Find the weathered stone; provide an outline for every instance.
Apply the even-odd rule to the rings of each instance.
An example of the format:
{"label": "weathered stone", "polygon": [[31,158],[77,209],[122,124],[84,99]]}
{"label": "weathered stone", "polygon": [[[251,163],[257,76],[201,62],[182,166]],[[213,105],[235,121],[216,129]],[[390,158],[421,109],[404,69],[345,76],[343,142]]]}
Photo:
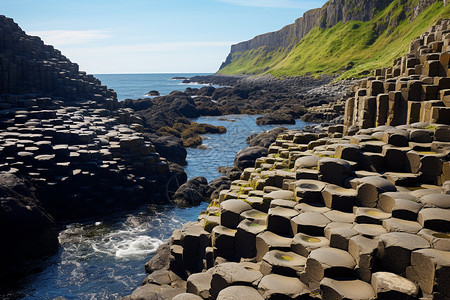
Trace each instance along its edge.
{"label": "weathered stone", "polygon": [[301,282],[298,278],[284,276],[276,274],[269,274],[262,278],[258,285],[258,289],[265,299],[278,299],[281,297],[286,297],[290,299],[294,299],[299,296],[308,294],[309,292],[307,286]]}
{"label": "weathered stone", "polygon": [[373,274],[372,273],[372,278],[371,283],[378,298],[382,298],[384,297],[388,298],[403,299],[409,299],[418,295],[419,291],[418,287],[414,283],[407,279],[396,274],[387,272],[378,272]]}
{"label": "weathered stone", "polygon": [[324,278],[320,283],[321,294],[323,299],[374,299],[375,295],[374,291],[371,285],[363,281],[357,280],[337,280],[328,278]]}
{"label": "weathered stone", "polygon": [[306,257],[301,256],[293,252],[288,252],[276,250],[272,250],[267,253],[264,256],[261,263],[260,270],[263,275],[267,275],[271,273],[282,275],[284,276],[297,277],[297,273],[303,271],[306,263]]}
{"label": "weathered stone", "polygon": [[[243,286],[237,285],[239,286],[231,286],[224,289],[220,291],[217,297],[217,300],[250,300],[248,299],[262,300],[264,299],[261,295],[255,288],[247,286]],[[202,299],[206,299],[208,298],[204,298]]]}

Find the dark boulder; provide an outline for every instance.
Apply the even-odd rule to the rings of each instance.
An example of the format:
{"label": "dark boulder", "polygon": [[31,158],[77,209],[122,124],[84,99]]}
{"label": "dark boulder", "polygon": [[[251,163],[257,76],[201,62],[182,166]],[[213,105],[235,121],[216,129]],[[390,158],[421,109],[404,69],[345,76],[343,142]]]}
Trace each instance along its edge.
{"label": "dark boulder", "polygon": [[236,156],[235,155],[234,165],[237,169],[242,170],[249,167],[253,167],[257,158],[265,156],[268,154],[268,149],[263,147],[248,147],[238,152]]}
{"label": "dark boulder", "polygon": [[219,198],[219,195],[220,191],[227,189],[229,189],[231,185],[231,180],[229,177],[225,176],[221,176],[211,181],[209,185],[213,191],[210,197],[211,199],[215,199]]}
{"label": "dark boulder", "polygon": [[1,238],[0,257],[0,263],[2,266],[0,273],[0,280],[3,282],[10,279],[11,274],[17,272],[19,267],[24,263],[31,260],[38,259],[56,252],[58,248],[58,243],[57,232],[54,220],[44,209],[36,198],[30,184],[26,181],[12,174],[6,173],[0,175],[0,234]]}
{"label": "dark boulder", "polygon": [[145,265],[145,269],[146,273],[151,273],[155,271],[165,269],[169,269],[170,259],[170,245],[167,243],[160,245],[157,250],[155,256],[152,257]]}
{"label": "dark boulder", "polygon": [[247,137],[246,142],[252,147],[256,146],[268,148],[276,139],[278,135],[279,134],[286,130],[286,128],[284,127],[278,127],[276,128],[266,132],[262,132],[258,134],[250,135],[252,136]]}
{"label": "dark boulder", "polygon": [[163,157],[170,161],[178,164],[183,166],[187,164],[186,160],[187,152],[185,148],[183,147],[183,143],[181,139],[174,136],[160,136],[162,137],[151,138],[152,142],[155,147],[155,150]]}
{"label": "dark boulder", "polygon": [[122,102],[122,106],[126,108],[131,108],[135,110],[136,111],[140,111],[148,109],[152,107],[153,105],[153,101],[152,103],[151,99],[139,99],[137,100],[127,99]]}
{"label": "dark boulder", "polygon": [[200,88],[197,93],[197,95],[202,96],[208,96],[208,97],[212,96],[212,95],[216,89],[214,87],[210,86],[207,86]]}
{"label": "dark boulder", "polygon": [[202,177],[196,177],[191,179],[187,182],[179,187],[175,194],[173,196],[173,200],[178,206],[183,207],[195,206],[201,204],[204,200],[208,200],[212,192],[212,190],[208,185],[206,178]]}
{"label": "dark boulder", "polygon": [[155,90],[152,90],[148,92],[147,95],[148,96],[160,96],[160,95],[159,91]]}

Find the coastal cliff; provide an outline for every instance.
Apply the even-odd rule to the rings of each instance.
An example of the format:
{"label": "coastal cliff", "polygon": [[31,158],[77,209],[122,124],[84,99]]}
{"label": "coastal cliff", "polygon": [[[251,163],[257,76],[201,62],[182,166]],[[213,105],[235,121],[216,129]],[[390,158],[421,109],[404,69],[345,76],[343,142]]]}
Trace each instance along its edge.
{"label": "coastal cliff", "polygon": [[230,53],[217,73],[224,74],[271,74],[277,76],[287,76],[333,74],[338,74],[347,77],[361,75],[374,67],[386,65],[396,57],[406,53],[408,44],[416,36],[424,32],[441,17],[449,16],[449,9],[445,5],[445,1],[435,0],[406,1],[397,0],[357,1],[332,0],[325,3],[323,7],[307,11],[302,17],[278,31],[260,35],[250,40],[233,45]]}

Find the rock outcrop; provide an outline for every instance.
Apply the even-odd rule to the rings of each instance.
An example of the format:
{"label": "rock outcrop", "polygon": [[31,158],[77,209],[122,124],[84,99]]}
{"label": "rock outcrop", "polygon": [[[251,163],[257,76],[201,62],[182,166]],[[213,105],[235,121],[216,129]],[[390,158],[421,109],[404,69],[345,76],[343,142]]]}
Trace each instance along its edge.
{"label": "rock outcrop", "polygon": [[[229,189],[222,190],[195,222],[191,222],[174,231],[169,243],[170,253],[165,261],[159,255],[155,260],[167,262],[159,271],[153,271],[129,299],[145,291],[161,290],[160,297],[170,293],[178,295],[173,299],[246,299],[307,299],[311,298],[334,299],[450,299],[450,290],[447,279],[450,271],[450,196],[448,187],[450,183],[450,119],[439,113],[437,118],[386,125],[374,121],[387,115],[365,104],[376,100],[387,85],[386,70],[376,70],[378,78],[366,80],[368,86],[356,97],[369,95],[363,103],[365,123],[350,128],[340,124],[330,126],[326,132],[317,133],[289,130],[280,134],[270,146],[266,155],[259,157],[252,166],[245,166],[239,179],[232,181]],[[430,69],[416,80],[402,80],[401,73],[417,71],[412,67],[406,68],[407,61],[404,57],[405,71],[396,70],[393,86],[399,86],[398,97],[405,97],[404,102],[427,102],[420,95],[443,95],[439,108],[447,112],[445,85],[439,93],[439,83],[446,84],[449,73],[439,73],[446,67],[439,58],[447,57],[446,47],[450,39],[444,34],[449,20],[443,20],[417,42],[422,52],[415,65],[436,64],[433,68],[418,66],[417,70]],[[400,111],[409,117],[413,112],[407,104],[406,109]],[[356,101],[352,97],[346,104]]]}
{"label": "rock outcrop", "polygon": [[450,124],[450,73],[449,69],[450,63],[450,21],[442,20],[425,33],[411,43],[409,53],[397,59],[392,67],[375,70],[375,76],[360,81],[353,85],[351,89],[354,95],[346,101],[345,116],[344,124],[349,128],[356,126],[360,128],[368,128],[382,125],[393,126],[420,122],[431,123]]}
{"label": "rock outcrop", "polygon": [[0,278],[13,277],[13,270],[22,263],[53,253],[58,246],[55,223],[94,216],[98,218],[117,211],[135,208],[139,205],[153,201],[167,201],[168,183],[175,174],[171,172],[166,160],[157,153],[149,137],[143,135],[144,121],[129,108],[121,108],[115,93],[91,75],[87,75],[51,46],[45,45],[39,38],[26,35],[12,19],[0,15],[0,199],[0,227],[2,239],[1,255],[3,268],[0,272]]}

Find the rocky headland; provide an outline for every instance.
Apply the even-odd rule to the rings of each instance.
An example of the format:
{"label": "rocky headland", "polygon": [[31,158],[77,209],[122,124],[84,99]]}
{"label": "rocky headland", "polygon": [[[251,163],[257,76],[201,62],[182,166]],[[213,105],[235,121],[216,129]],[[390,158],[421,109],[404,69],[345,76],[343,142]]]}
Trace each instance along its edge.
{"label": "rocky headland", "polygon": [[[261,156],[252,162],[243,151],[241,163],[235,160],[235,167],[242,170],[240,177],[215,196],[206,211],[200,214],[197,221],[188,223],[174,231],[171,238],[145,266],[148,275],[141,286],[124,299],[415,299],[449,299],[450,251],[450,140],[449,68],[450,20],[441,20],[427,32],[413,41],[408,54],[396,60],[393,66],[376,70],[373,76],[353,84],[345,102],[344,124],[329,126],[325,132],[302,132],[293,130],[281,132],[267,149],[264,135],[249,139]],[[323,106],[316,111],[327,111],[327,107]]]}
{"label": "rocky headland", "polygon": [[167,200],[168,184],[175,174],[170,170],[168,162],[157,153],[150,139],[144,133],[144,121],[128,108],[122,108],[114,91],[108,89],[92,76],[80,71],[78,65],[72,62],[51,46],[45,45],[39,38],[26,35],[12,19],[0,15],[0,191],[0,206],[2,246],[0,250],[2,268],[0,275],[3,290],[18,275],[23,275],[19,267],[26,261],[55,253],[58,248],[57,225],[67,221],[93,217],[101,218],[109,214],[138,207],[144,203]]}

